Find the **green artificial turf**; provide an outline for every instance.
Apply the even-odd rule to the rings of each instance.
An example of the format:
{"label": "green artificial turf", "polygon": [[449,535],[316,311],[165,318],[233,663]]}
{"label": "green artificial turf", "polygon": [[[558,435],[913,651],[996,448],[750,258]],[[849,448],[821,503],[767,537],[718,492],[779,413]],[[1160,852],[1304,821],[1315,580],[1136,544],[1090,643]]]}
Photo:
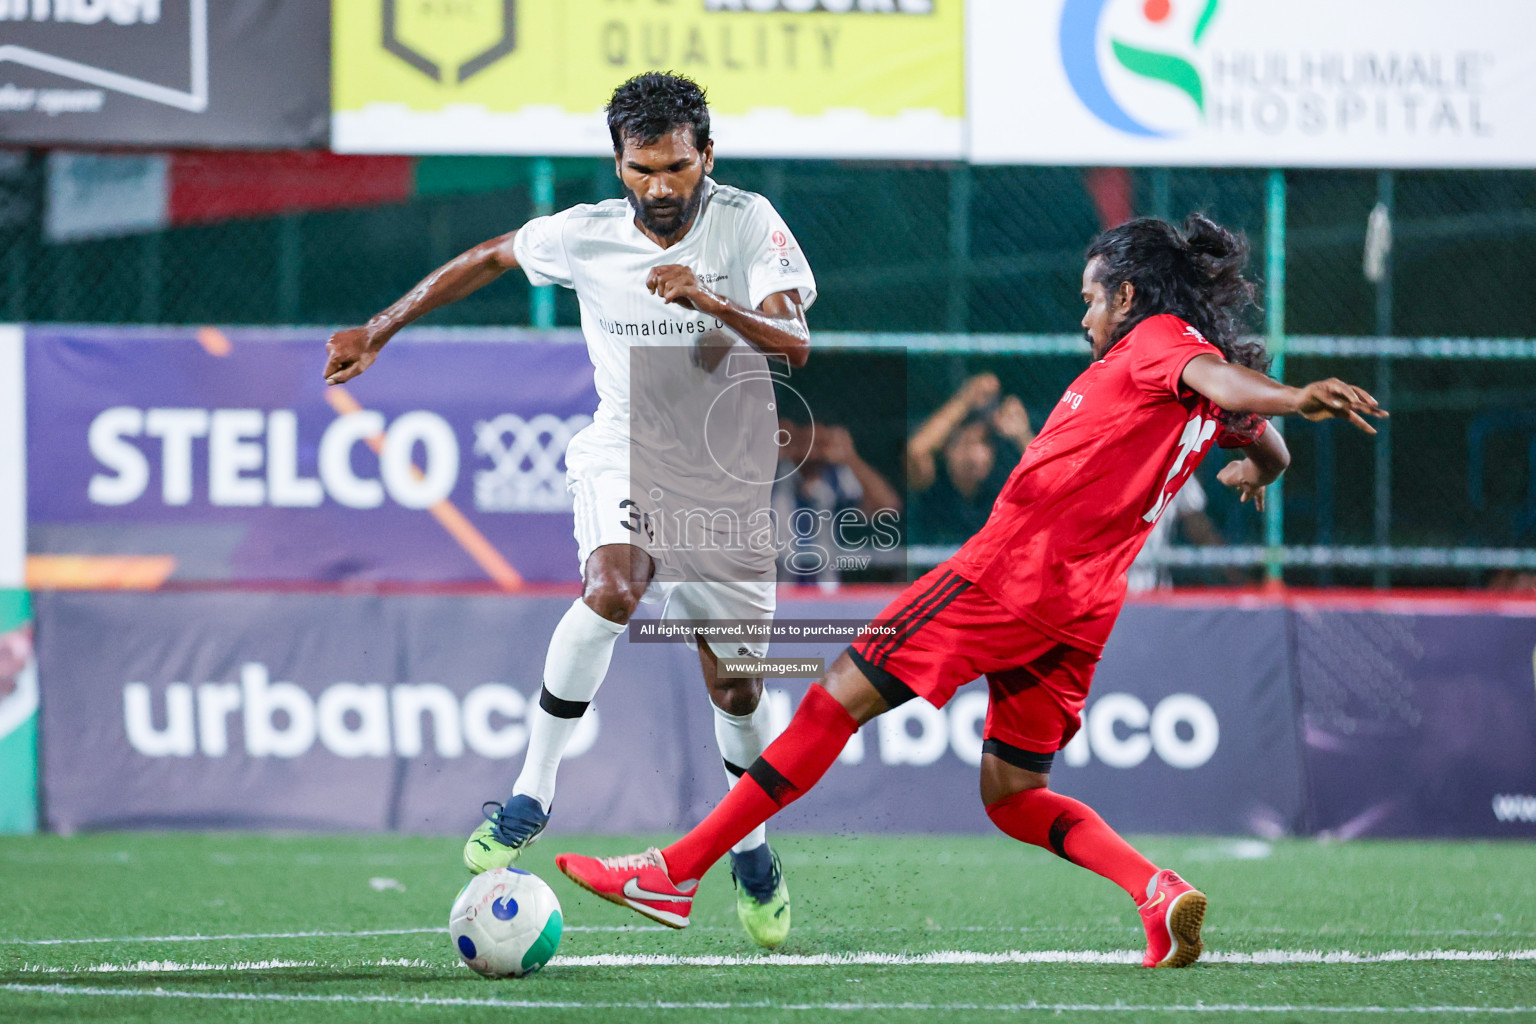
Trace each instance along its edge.
{"label": "green artificial turf", "polygon": [[[293,1021],[500,1020],[705,1022],[1060,1019],[1249,1021],[1536,1020],[1536,845],[1517,843],[1358,842],[1349,844],[1150,838],[1139,844],[1158,864],[1176,868],[1210,895],[1206,948],[1216,956],[1279,950],[1273,963],[1203,962],[1183,971],[1149,971],[1116,963],[578,964],[568,958],[605,954],[756,958],[735,920],[731,885],[724,869],[707,878],[688,930],[615,929],[648,922],[578,890],[554,870],[553,854],[569,848],[598,854],[635,851],[656,838],[549,838],[529,851],[523,865],[548,880],[562,902],[568,930],[556,959],[542,973],[520,981],[487,982],[460,966],[444,931],[448,909],[465,879],[457,840],[421,837],[122,833],[0,838],[0,1021]],[[777,838],[793,896],[794,931],[780,953],[792,955],[1132,951],[1144,944],[1134,906],[1115,886],[1052,856],[999,837],[832,837],[788,835]],[[1505,953],[1500,959],[1338,963],[1297,963],[1298,953]]]}

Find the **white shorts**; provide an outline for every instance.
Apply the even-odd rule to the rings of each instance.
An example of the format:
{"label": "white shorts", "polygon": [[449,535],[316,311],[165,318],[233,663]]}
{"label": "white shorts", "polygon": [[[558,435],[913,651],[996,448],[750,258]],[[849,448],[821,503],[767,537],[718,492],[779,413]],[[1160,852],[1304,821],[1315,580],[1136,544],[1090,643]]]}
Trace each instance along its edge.
{"label": "white shorts", "polygon": [[[617,544],[636,545],[650,553],[652,534],[642,507],[631,498],[627,466],[620,462],[628,453],[609,459],[589,448],[577,453],[574,441],[568,456],[567,488],[573,498],[574,532],[578,545],[579,570],[584,576],[587,560],[598,547]],[[660,618],[667,621],[725,620],[763,626],[772,623],[776,606],[776,584],[771,572],[769,579],[757,581],[719,581],[653,580],[643,599],[646,604],[662,604]],[[708,643],[717,657],[765,657],[769,645],[766,637],[750,634],[736,638],[711,638]]]}

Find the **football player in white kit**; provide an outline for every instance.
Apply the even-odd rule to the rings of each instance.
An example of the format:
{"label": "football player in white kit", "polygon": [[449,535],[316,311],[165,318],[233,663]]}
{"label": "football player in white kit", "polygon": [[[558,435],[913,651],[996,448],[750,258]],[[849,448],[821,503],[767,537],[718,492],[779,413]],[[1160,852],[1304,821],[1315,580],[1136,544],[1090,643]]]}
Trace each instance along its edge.
{"label": "football player in white kit", "polygon": [[[341,384],[367,369],[393,334],[431,310],[458,300],[519,266],[533,284],[574,288],[600,400],[593,423],[572,439],[566,455],[584,589],[550,637],[538,707],[529,714],[530,736],[524,765],[505,804],[496,804],[465,846],[465,861],[474,873],[511,864],[548,823],[562,753],[605,676],[616,640],[648,588],[665,601],[664,619],[771,623],[775,605],[773,550],[738,550],[702,570],[655,540],[667,510],[654,508],[664,478],[676,501],[721,500],[707,473],[690,475],[688,467],[711,461],[744,484],[730,501],[732,515],[769,507],[776,425],[765,353],[792,367],[804,366],[810,347],[804,312],[816,298],[815,281],[793,236],[765,197],[713,182],[709,111],[702,88],[683,76],[653,72],[637,76],[615,89],[606,112],[625,198],[569,208],[476,246],[438,269],[363,327],[336,332],[328,341],[327,384]],[[695,643],[713,706],[715,733],[731,785],[770,741],[760,679],[719,677],[718,656],[765,655],[767,639],[737,636]],[[731,852],[739,916],[752,939],[769,949],[783,943],[791,920],[781,865],[760,828]],[[714,404],[744,367],[759,370],[756,397],[725,418]],[[630,481],[632,433],[649,474],[644,485]],[[768,477],[737,471],[732,459],[761,462],[766,453]],[[637,372],[665,378],[642,385],[631,380],[632,354]],[[718,421],[702,443],[700,418]],[[651,453],[646,438],[664,441]],[[632,388],[644,390],[631,408]]]}

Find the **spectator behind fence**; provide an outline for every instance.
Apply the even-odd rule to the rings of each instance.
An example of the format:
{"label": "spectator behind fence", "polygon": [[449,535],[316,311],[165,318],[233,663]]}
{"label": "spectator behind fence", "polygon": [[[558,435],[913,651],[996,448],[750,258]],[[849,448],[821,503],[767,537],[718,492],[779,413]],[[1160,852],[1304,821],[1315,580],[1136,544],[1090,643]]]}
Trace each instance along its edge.
{"label": "spectator behind fence", "polygon": [[909,492],[913,496],[908,541],[915,544],[957,544],[978,531],[987,519],[997,495],[1035,433],[1023,403],[1013,394],[999,399],[1001,385],[995,374],[983,373],[967,379],[957,392],[916,430],[908,441],[906,462]]}
{"label": "spectator behind fence", "polygon": [[[794,546],[781,548],[779,566],[781,582],[836,583],[841,575],[835,560],[841,552],[832,523],[837,514],[856,509],[866,525],[880,509],[901,510],[903,502],[894,487],[859,455],[848,428],[837,425],[816,425],[780,419],[780,427],[786,443],[781,446],[780,467],[772,498],[775,517],[787,535],[800,538]],[[828,556],[822,560],[811,554],[813,542]],[[863,537],[867,529],[845,529],[843,533]],[[870,554],[868,544],[855,554]],[[812,520],[817,528],[808,528]]]}

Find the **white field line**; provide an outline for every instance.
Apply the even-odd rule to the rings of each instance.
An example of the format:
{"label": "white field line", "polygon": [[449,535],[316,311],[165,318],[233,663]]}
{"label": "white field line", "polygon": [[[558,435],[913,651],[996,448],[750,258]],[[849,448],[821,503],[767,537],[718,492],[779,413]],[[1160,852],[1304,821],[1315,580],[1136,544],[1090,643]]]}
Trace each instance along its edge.
{"label": "white field line", "polygon": [[[418,927],[412,928],[344,931],[307,931],[285,932],[27,939],[23,938],[0,938],[0,945],[45,946],[88,944],[179,943],[270,939],[348,938],[447,933],[445,927]],[[920,925],[871,928],[856,926],[821,925],[799,926],[796,931],[819,933],[860,932],[868,934],[934,934],[947,932],[1000,934],[1063,933],[1083,934],[1116,930],[1113,924],[1090,926],[1070,925],[1022,926],[940,926]],[[1473,937],[1524,939],[1536,937],[1536,932],[1516,931],[1449,929],[1445,930],[1370,930],[1370,936],[1462,938]],[[670,932],[674,930],[658,925],[568,926],[563,929],[565,933],[621,933]],[[1317,929],[1297,929],[1275,926],[1240,929],[1245,934],[1303,934],[1316,939]],[[689,932],[713,931],[734,932],[739,929],[732,926],[691,925]],[[1133,927],[1119,929],[1131,933]],[[1364,930],[1353,934],[1363,936]]]}
{"label": "white field line", "polygon": [[[615,954],[557,956],[550,961],[550,967],[787,967],[1054,964],[1139,965],[1143,953],[1135,950],[1101,951],[1050,950],[989,953],[958,950],[919,953],[850,952],[802,955],[772,954],[746,956],[716,955]],[[1411,962],[1475,962],[1536,961],[1536,949],[1501,951],[1446,950],[1366,952],[1274,949],[1250,953],[1212,952],[1203,957],[1201,962],[1245,965],[1368,964]],[[61,965],[24,964],[14,969],[18,972],[44,974],[234,972],[316,968],[334,969],[365,966],[456,967],[457,962],[416,959],[388,959],[355,961],[289,960],[269,959],[227,962],[158,960],[137,960],[128,962]]]}
{"label": "white field line", "polygon": [[127,989],[61,985],[0,984],[0,991],[33,994],[71,996],[186,999],[266,1003],[316,1003],[558,1010],[750,1010],[757,1009],[822,1012],[927,1012],[947,1014],[957,1012],[1010,1013],[1034,1012],[1131,1013],[1255,1013],[1440,1014],[1461,1016],[1526,1014],[1536,1011],[1536,1006],[1481,1007],[1477,1006],[1429,1005],[1386,1006],[1376,1005],[1341,1006],[1292,1004],[1194,1004],[1190,1005],[1037,1003],[988,1004],[970,1003],[866,1003],[844,1002],[807,1003],[741,1002],[595,1002],[482,998],[402,997],[379,995],[309,995],[176,991],[161,989]]}
{"label": "white field line", "polygon": [[[419,927],[415,928],[349,931],[314,931],[201,935],[134,936],[42,939],[0,939],[0,945],[52,946],[56,945],[95,944],[170,943],[266,939],[302,939],[324,937],[368,937],[425,934],[447,934],[446,927]],[[566,926],[564,932],[605,932],[612,933],[635,932],[661,932],[674,930],[663,926]]]}

